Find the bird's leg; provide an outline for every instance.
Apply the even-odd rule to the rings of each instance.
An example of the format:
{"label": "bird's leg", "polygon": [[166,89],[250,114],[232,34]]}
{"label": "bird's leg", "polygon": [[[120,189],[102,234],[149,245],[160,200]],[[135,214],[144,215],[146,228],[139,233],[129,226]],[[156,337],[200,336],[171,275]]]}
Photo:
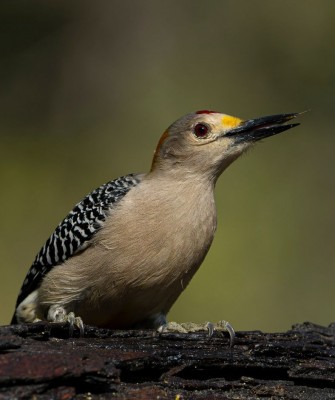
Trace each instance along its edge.
{"label": "bird's leg", "polygon": [[132,327],[135,329],[155,329],[159,328],[159,327],[167,324],[166,318],[165,314],[161,313],[158,313],[143,320],[137,323]]}
{"label": "bird's leg", "polygon": [[81,317],[76,317],[74,313],[72,312],[67,313],[64,307],[58,304],[54,304],[56,305],[53,305],[49,308],[47,316],[47,320],[51,322],[68,322],[69,324],[69,334],[71,338],[73,335],[74,326],[78,327],[80,331],[80,336],[84,336],[84,325],[82,320]]}
{"label": "bird's leg", "polygon": [[207,322],[203,324],[199,324],[190,322],[184,323],[169,322],[158,327],[157,332],[161,334],[166,332],[187,333],[192,333],[207,330],[209,338],[213,336],[214,331],[221,331],[219,332],[225,331],[229,333],[230,339],[230,347],[233,347],[235,338],[235,332],[233,328],[229,322],[222,320],[215,324],[211,323],[212,322]]}

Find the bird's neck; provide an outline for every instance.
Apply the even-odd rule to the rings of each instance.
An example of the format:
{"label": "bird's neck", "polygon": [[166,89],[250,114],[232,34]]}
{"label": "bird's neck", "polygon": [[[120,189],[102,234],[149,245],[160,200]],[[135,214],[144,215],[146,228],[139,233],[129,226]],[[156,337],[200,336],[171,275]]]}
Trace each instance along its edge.
{"label": "bird's neck", "polygon": [[169,185],[176,187],[180,187],[189,188],[193,190],[209,191],[213,193],[216,181],[221,172],[216,176],[210,171],[196,170],[193,168],[182,165],[178,168],[173,165],[159,165],[158,167],[153,169],[148,173],[144,175],[144,179],[148,181],[164,182]]}
{"label": "bird's neck", "polygon": [[216,227],[216,212],[214,194],[214,183],[211,181],[201,176],[192,175],[192,174],[180,176],[176,173],[161,173],[157,174],[151,172],[143,177],[141,190],[149,192],[147,198],[154,204],[161,209],[161,215],[167,218],[166,224],[168,225],[170,221],[178,221],[182,224],[188,225],[189,231],[196,232],[206,230],[206,234],[211,237]]}

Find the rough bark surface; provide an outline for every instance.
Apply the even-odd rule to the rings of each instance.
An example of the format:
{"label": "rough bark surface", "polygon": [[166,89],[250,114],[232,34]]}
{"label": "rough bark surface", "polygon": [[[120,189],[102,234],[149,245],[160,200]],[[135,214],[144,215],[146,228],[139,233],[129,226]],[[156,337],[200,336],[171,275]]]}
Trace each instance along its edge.
{"label": "rough bark surface", "polygon": [[70,339],[67,324],[50,324],[42,323],[0,327],[0,399],[152,399],[321,399],[335,399],[335,323],[326,328],[309,323],[295,326],[287,333],[237,332],[235,345],[231,350],[227,335],[217,332],[209,339],[205,332],[188,334],[174,333],[155,334],[151,331],[115,331],[86,327],[85,336],[80,338],[76,334]]}

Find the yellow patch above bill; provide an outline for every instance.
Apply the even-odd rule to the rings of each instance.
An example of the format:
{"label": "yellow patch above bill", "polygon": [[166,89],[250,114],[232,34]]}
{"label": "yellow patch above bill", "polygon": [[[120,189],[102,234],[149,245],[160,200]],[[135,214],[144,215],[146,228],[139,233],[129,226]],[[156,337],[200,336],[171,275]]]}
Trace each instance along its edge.
{"label": "yellow patch above bill", "polygon": [[222,119],[222,123],[225,127],[229,128],[233,128],[238,126],[242,121],[242,119],[239,119],[239,118],[227,115],[225,115]]}

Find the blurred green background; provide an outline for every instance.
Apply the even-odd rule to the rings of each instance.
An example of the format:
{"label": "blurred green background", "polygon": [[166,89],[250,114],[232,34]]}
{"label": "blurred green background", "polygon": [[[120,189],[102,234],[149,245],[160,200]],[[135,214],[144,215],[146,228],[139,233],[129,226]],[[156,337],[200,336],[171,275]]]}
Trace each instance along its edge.
{"label": "blurred green background", "polygon": [[88,1],[2,0],[0,4],[0,184],[1,253],[0,324],[9,323],[19,288],[36,254],[55,227],[77,201],[100,184],[124,174],[148,170],[153,152],[160,135],[170,123],[185,113],[207,108],[246,118],[312,109],[300,118],[301,126],[263,142],[231,166],[219,180],[216,191],[219,224],[215,241],[203,265],[169,314],[169,320],[186,321],[228,320],[238,330],[261,329],[267,331],[286,330],[294,323],[309,320],[323,325],[335,320],[334,272],[335,250],[334,236],[335,158],[334,107],[335,75],[335,2],[331,0],[252,0]]}

